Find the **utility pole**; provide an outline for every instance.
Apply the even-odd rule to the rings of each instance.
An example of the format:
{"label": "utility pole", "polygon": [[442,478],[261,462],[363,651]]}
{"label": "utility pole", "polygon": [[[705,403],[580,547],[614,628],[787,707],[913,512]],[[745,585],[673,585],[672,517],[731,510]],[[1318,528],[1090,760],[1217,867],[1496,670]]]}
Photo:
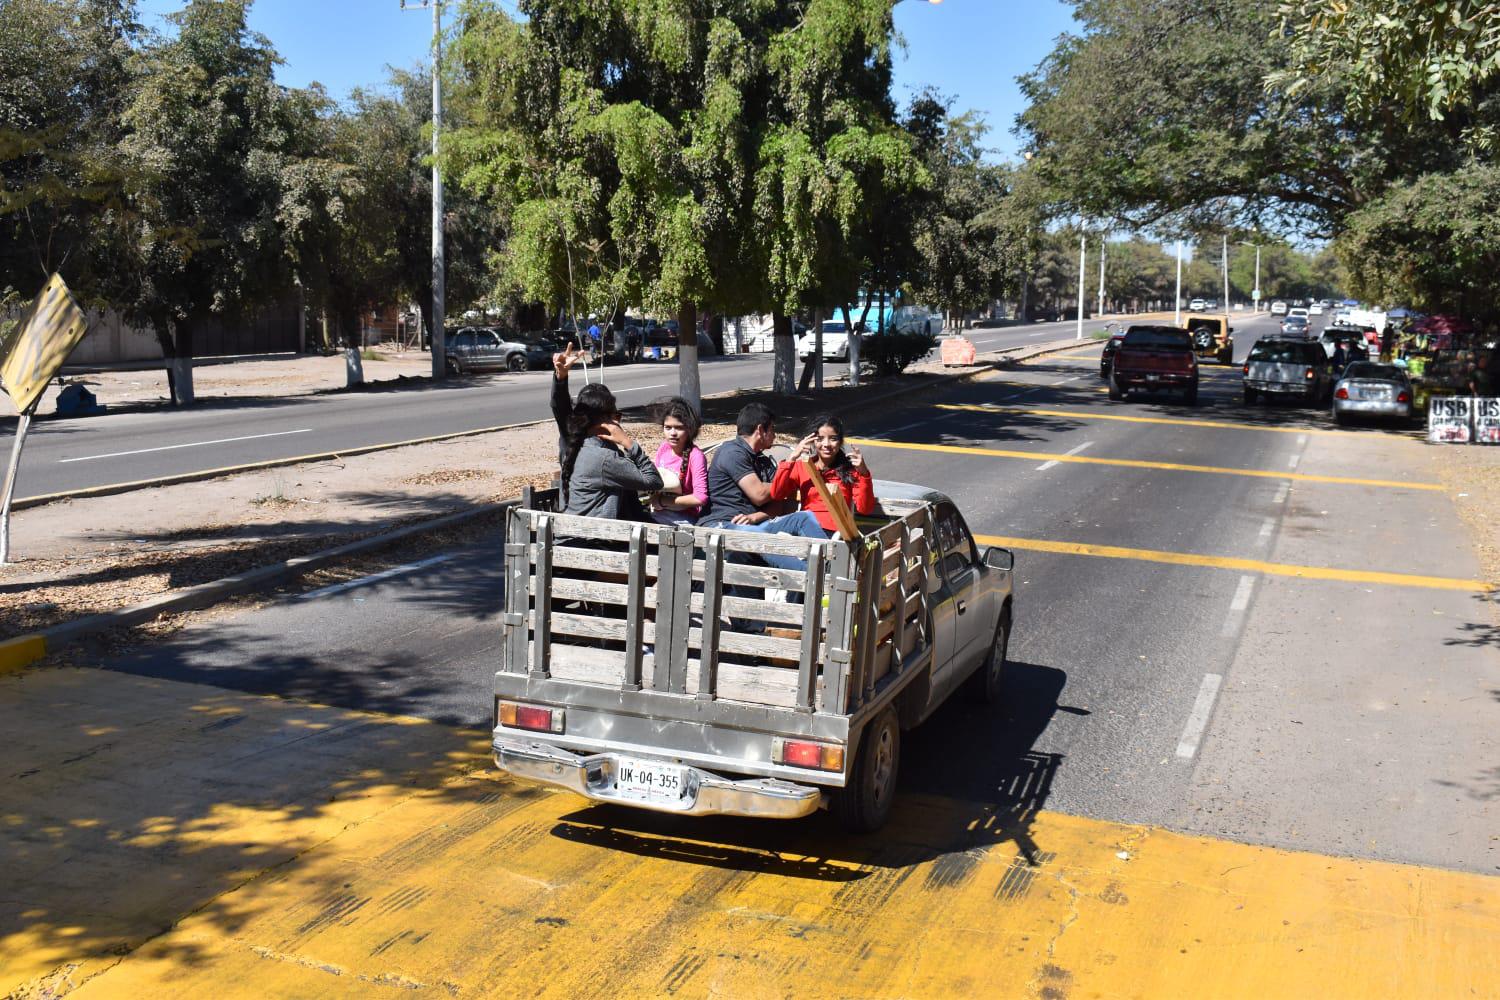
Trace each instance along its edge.
{"label": "utility pole", "polygon": [[1104,314],[1105,280],[1106,243],[1101,239],[1101,247],[1099,273],[1098,302],[1098,306],[1096,312],[1096,316],[1101,316]]}
{"label": "utility pole", "polygon": [[1086,235],[1080,235],[1080,251],[1078,285],[1076,331],[1075,339],[1083,339],[1083,318],[1086,271]]}
{"label": "utility pole", "polygon": [[1228,264],[1227,255],[1227,233],[1222,236],[1222,262],[1224,297],[1224,302],[1223,307],[1226,314],[1230,311],[1229,292]]}
{"label": "utility pole", "polygon": [[1174,325],[1181,326],[1182,322],[1181,313],[1182,256],[1183,250],[1182,241],[1178,240],[1176,246],[1177,253],[1176,258],[1176,295],[1174,301]]}
{"label": "utility pole", "polygon": [[1261,298],[1260,277],[1260,247],[1257,243],[1256,247],[1255,276],[1253,297],[1254,299],[1254,314],[1258,316],[1259,310],[1259,302]]}
{"label": "utility pole", "polygon": [[443,224],[444,202],[442,180],[438,161],[442,111],[441,72],[441,0],[420,0],[418,7],[407,8],[407,0],[400,0],[401,10],[431,8],[433,20],[432,53],[432,258],[431,359],[431,374],[434,381],[446,378],[444,327],[445,277],[445,257]]}

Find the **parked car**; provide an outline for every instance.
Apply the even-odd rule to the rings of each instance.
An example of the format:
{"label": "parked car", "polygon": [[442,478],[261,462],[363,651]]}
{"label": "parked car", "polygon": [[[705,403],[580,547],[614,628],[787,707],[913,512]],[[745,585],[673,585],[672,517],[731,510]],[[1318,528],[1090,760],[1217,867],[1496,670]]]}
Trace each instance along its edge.
{"label": "parked car", "polygon": [[1199,382],[1198,365],[1189,333],[1177,326],[1136,325],[1127,329],[1124,339],[1114,355],[1109,383],[1109,399],[1122,400],[1133,390],[1154,391],[1166,390],[1180,392],[1185,403],[1190,406],[1197,405]]}
{"label": "parked car", "polygon": [[518,372],[548,365],[557,343],[542,333],[519,334],[497,327],[465,327],[449,333],[445,343],[446,364],[449,371],[458,374],[505,370]]}
{"label": "parked car", "polygon": [[[824,360],[847,361],[849,357],[849,339],[848,328],[843,321],[830,319],[822,321],[822,356]],[[797,340],[797,356],[805,360],[812,358],[816,348],[816,335],[814,331],[808,331]]]}
{"label": "parked car", "polygon": [[1308,317],[1303,316],[1293,316],[1289,315],[1281,321],[1280,328],[1282,334],[1291,337],[1307,337],[1310,329]]}
{"label": "parked car", "polygon": [[1319,302],[1313,302],[1308,308],[1308,313],[1311,315],[1323,315],[1325,307],[1323,303]]}
{"label": "parked car", "polygon": [[1113,359],[1125,337],[1124,332],[1118,332],[1111,335],[1103,347],[1100,364],[1100,377],[1107,380],[1110,376]]}
{"label": "parked car", "polygon": [[1295,398],[1305,402],[1320,403],[1331,394],[1331,375],[1330,362],[1320,343],[1300,338],[1273,337],[1258,341],[1252,348],[1243,368],[1244,401],[1248,404],[1254,403],[1261,395]]}
{"label": "parked car", "polygon": [[1331,325],[1326,327],[1320,336],[1319,341],[1330,360],[1341,342],[1344,346],[1348,361],[1365,360],[1368,350],[1368,342],[1366,334],[1361,328],[1345,325],[1337,326]]}
{"label": "parked car", "polygon": [[1284,301],[1276,300],[1271,303],[1270,310],[1270,314],[1285,316],[1288,310],[1288,304]]}
{"label": "parked car", "polygon": [[1333,390],[1332,411],[1335,420],[1342,425],[1351,417],[1379,417],[1409,422],[1413,416],[1413,389],[1407,372],[1399,366],[1363,361],[1349,364]]}
{"label": "parked car", "polygon": [[1189,311],[1196,312],[1200,312],[1206,308],[1206,303],[1204,299],[1196,298],[1189,303]]}

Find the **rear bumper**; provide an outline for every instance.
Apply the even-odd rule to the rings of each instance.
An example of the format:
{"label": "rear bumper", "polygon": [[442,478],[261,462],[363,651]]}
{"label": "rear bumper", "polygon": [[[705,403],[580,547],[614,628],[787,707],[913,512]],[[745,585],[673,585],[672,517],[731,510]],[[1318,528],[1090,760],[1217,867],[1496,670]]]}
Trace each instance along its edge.
{"label": "rear bumper", "polygon": [[1334,414],[1357,415],[1403,419],[1410,419],[1413,413],[1411,404],[1380,400],[1342,400],[1335,398],[1333,408]]}
{"label": "rear bumper", "polygon": [[1122,371],[1116,368],[1113,373],[1113,378],[1123,388],[1188,388],[1196,385],[1198,381],[1197,375],[1168,372],[1142,372]]}
{"label": "rear bumper", "polygon": [[793,820],[810,814],[822,806],[823,790],[771,778],[732,780],[692,766],[684,766],[686,785],[683,796],[673,801],[645,800],[619,794],[615,785],[616,768],[621,755],[610,752],[580,755],[537,741],[517,740],[496,736],[493,743],[494,759],[498,768],[516,776],[560,787],[591,800],[686,815],[726,815]]}
{"label": "rear bumper", "polygon": [[1296,396],[1307,399],[1315,399],[1321,394],[1321,387],[1317,382],[1309,383],[1272,382],[1260,380],[1246,379],[1244,383],[1245,387],[1262,393],[1276,395]]}

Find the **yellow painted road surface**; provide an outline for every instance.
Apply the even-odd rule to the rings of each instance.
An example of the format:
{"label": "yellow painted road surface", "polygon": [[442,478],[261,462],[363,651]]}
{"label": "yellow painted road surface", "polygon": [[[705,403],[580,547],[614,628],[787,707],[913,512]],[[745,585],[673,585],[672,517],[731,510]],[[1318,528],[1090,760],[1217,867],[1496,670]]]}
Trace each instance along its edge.
{"label": "yellow painted road surface", "polygon": [[877,837],[845,837],[823,816],[802,823],[704,822],[587,806],[579,799],[506,781],[486,764],[483,736],[421,723],[96,671],[51,669],[0,679],[0,724],[15,735],[4,807],[5,916],[0,924],[0,992],[20,997],[637,997],[1468,997],[1500,994],[1500,880],[1486,876],[1296,853],[988,803],[903,794],[891,826]]}

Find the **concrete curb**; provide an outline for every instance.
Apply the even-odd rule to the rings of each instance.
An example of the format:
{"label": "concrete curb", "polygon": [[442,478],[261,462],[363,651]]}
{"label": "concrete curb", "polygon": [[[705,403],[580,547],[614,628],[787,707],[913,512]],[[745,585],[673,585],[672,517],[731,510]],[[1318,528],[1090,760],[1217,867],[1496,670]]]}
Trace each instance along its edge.
{"label": "concrete curb", "polygon": [[[148,622],[163,614],[195,610],[296,577],[352,555],[372,551],[412,536],[463,523],[516,505],[516,499],[476,507],[379,534],[305,556],[296,557],[155,598],[130,607],[77,619],[42,631],[0,641],[0,675],[18,671],[58,649],[106,631]],[[942,375],[931,388],[967,380],[997,369],[1004,361],[1020,361],[1080,347],[1078,340],[1055,342],[1033,348],[1011,349],[961,372]],[[404,442],[410,444],[485,433],[545,422],[537,421]],[[910,388],[903,387],[860,401],[863,408],[907,394]],[[340,452],[343,456],[381,450],[402,445],[380,445]],[[305,458],[241,467],[235,471],[317,459]],[[166,485],[188,479],[180,477],[151,485]],[[192,478],[211,478],[213,474],[205,473]]]}
{"label": "concrete curb", "polygon": [[227,598],[267,588],[350,556],[378,549],[409,537],[464,523],[515,505],[519,500],[508,500],[500,503],[483,505],[379,534],[304,556],[296,557],[154,598],[130,607],[85,617],[30,634],[0,642],[0,675],[18,671],[60,648],[112,629],[131,626],[152,620],[163,614],[201,609]]}

